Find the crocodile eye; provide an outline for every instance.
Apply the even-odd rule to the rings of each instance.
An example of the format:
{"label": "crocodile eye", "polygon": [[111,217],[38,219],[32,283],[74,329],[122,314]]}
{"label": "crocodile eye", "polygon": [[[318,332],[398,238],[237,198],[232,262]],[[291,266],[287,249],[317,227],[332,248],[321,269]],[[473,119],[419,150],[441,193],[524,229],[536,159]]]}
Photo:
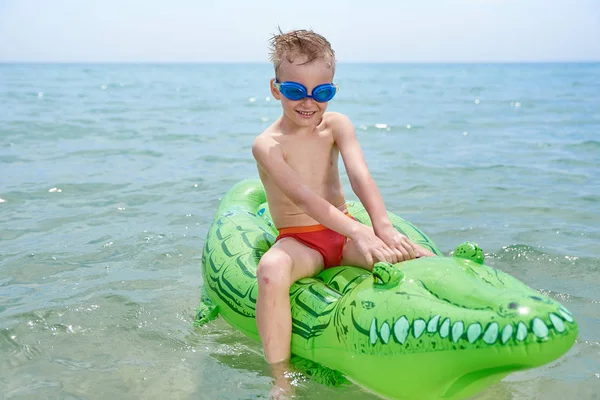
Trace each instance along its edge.
{"label": "crocodile eye", "polygon": [[514,309],[518,308],[518,304],[514,302],[512,302],[508,304],[508,308],[510,309]]}
{"label": "crocodile eye", "polygon": [[373,282],[374,285],[381,288],[386,289],[397,286],[404,277],[404,274],[399,270],[393,267],[392,264],[381,262],[377,262],[372,270]]}
{"label": "crocodile eye", "polygon": [[543,301],[543,299],[537,296],[531,296],[529,297],[537,301],[541,301],[539,302]]}

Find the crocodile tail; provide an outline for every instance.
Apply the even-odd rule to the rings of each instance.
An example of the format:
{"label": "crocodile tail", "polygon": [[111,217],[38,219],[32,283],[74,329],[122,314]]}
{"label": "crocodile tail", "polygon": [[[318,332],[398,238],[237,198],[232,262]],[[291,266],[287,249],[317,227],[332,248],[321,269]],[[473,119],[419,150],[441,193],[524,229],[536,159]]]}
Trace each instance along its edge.
{"label": "crocodile tail", "polygon": [[196,310],[196,317],[194,322],[194,326],[202,326],[209,322],[213,320],[218,316],[219,312],[218,306],[207,296],[206,291],[204,287],[202,287],[202,292],[201,301],[199,305]]}

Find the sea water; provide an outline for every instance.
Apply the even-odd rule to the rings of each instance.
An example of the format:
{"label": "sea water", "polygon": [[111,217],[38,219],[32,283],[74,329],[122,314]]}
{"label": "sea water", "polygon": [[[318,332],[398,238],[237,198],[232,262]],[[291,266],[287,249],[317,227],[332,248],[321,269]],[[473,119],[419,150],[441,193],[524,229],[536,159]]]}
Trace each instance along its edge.
{"label": "sea water", "polygon": [[[0,75],[0,399],[265,399],[271,383],[260,345],[245,338],[220,319],[208,327],[194,328],[192,324],[200,293],[202,245],[220,199],[236,181],[258,177],[250,149],[253,138],[280,116],[280,106],[268,90],[273,68],[266,64],[133,65],[1,64]],[[328,109],[346,113],[353,121],[368,164],[389,210],[406,218],[427,233],[447,255],[462,241],[475,241],[484,249],[487,264],[512,274],[535,289],[563,303],[574,315],[580,327],[579,340],[565,356],[547,366],[512,374],[474,399],[600,399],[600,64],[339,64],[335,73],[340,90]],[[303,399],[341,398],[366,400],[376,398],[353,385],[333,389],[307,379],[298,379],[297,395]],[[343,172],[344,191],[349,199],[356,199]]]}

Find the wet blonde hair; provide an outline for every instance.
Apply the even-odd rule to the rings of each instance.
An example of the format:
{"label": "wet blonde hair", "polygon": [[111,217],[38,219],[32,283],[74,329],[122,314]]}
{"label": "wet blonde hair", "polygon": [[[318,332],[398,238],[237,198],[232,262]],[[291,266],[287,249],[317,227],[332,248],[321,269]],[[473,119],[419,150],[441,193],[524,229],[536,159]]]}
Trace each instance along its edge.
{"label": "wet blonde hair", "polygon": [[302,64],[309,64],[318,59],[324,59],[333,72],[335,69],[335,53],[327,39],[311,30],[295,30],[284,33],[279,28],[279,34],[274,35],[270,41],[270,60],[274,66],[276,75],[281,64],[285,60],[293,64],[294,59],[299,56],[306,56],[306,61]]}

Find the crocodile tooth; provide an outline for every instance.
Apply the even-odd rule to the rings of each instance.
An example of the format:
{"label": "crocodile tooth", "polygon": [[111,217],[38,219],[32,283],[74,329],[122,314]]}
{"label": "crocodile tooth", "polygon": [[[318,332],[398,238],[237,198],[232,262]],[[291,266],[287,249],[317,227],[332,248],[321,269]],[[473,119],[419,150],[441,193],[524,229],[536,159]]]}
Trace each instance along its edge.
{"label": "crocodile tooth", "polygon": [[390,336],[390,328],[387,322],[384,322],[381,327],[380,330],[380,335],[382,340],[384,344],[387,344],[389,340]]}
{"label": "crocodile tooth", "polygon": [[491,345],[491,344],[495,343],[498,337],[499,327],[498,323],[494,322],[490,324],[489,324],[483,336],[483,341],[486,343]]}
{"label": "crocodile tooth", "polygon": [[370,342],[373,346],[377,341],[378,339],[377,330],[377,322],[375,317],[372,321],[370,328]]}
{"label": "crocodile tooth", "polygon": [[572,314],[566,307],[562,306],[561,305],[560,310],[561,310],[569,315],[573,315]]}
{"label": "crocodile tooth", "polygon": [[454,343],[458,342],[458,341],[462,335],[464,330],[464,323],[461,321],[457,321],[459,322],[454,323],[452,330],[452,340]]}
{"label": "crocodile tooth", "polygon": [[443,322],[440,328],[440,334],[441,338],[445,338],[449,335],[450,319],[448,318],[446,318]]}
{"label": "crocodile tooth", "polygon": [[440,315],[434,315],[436,316],[432,317],[428,323],[427,328],[427,332],[432,333],[436,332],[437,330],[438,323],[440,318]]}
{"label": "crocodile tooth", "polygon": [[522,322],[519,322],[517,328],[516,339],[520,341],[526,340],[525,339],[528,333],[526,325]]}
{"label": "crocodile tooth", "polygon": [[413,333],[415,338],[418,339],[421,335],[425,329],[426,323],[423,319],[418,319],[413,322]]}
{"label": "crocodile tooth", "polygon": [[562,320],[562,319],[555,314],[550,312],[549,316],[552,323],[555,329],[560,333],[564,332],[565,328],[565,326]]}
{"label": "crocodile tooth", "polygon": [[535,335],[539,338],[543,339],[547,337],[549,332],[548,328],[544,322],[539,318],[537,318],[537,317],[533,319],[532,324],[532,330]]}
{"label": "crocodile tooth", "polygon": [[479,337],[481,333],[482,329],[480,324],[479,323],[475,323],[468,326],[467,331],[467,336],[468,340],[470,343],[474,343]]}
{"label": "crocodile tooth", "polygon": [[511,324],[507,324],[503,329],[501,338],[502,344],[505,344],[512,336],[514,328],[513,327]]}
{"label": "crocodile tooth", "polygon": [[559,312],[563,318],[567,321],[571,323],[573,322],[573,320],[572,316],[568,310],[563,307],[562,306],[559,310]]}
{"label": "crocodile tooth", "polygon": [[393,330],[394,335],[396,339],[399,343],[404,344],[405,341],[408,335],[409,328],[409,324],[407,318],[403,316],[395,322]]}

